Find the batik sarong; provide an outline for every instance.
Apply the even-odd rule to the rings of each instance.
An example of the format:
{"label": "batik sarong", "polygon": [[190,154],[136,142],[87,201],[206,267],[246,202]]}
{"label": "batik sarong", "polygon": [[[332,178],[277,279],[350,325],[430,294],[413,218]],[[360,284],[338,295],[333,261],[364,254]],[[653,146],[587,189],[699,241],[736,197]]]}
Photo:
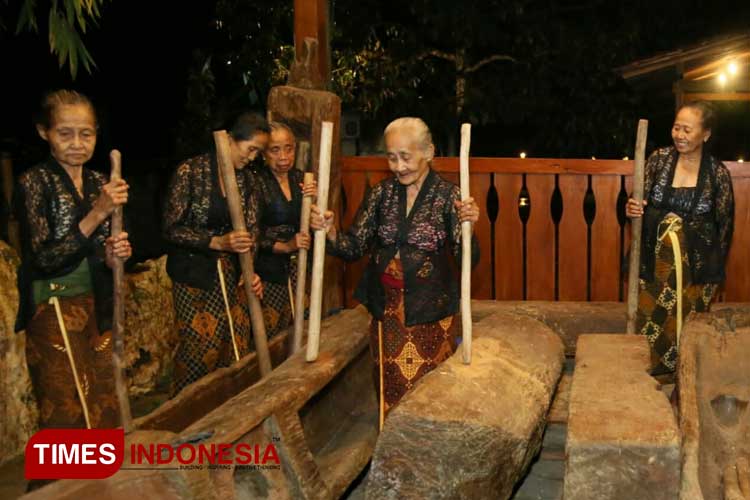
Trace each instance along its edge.
{"label": "batik sarong", "polygon": [[[175,356],[174,379],[172,387],[172,396],[176,394],[185,387],[218,368],[231,365],[235,360],[235,356],[224,299],[218,275],[211,290],[195,288],[177,282],[173,283],[173,292],[179,340],[178,348]],[[250,339],[251,329],[244,285],[238,286],[239,273],[231,260],[222,257],[222,263],[237,347],[240,358],[254,349]]]}
{"label": "batik sarong", "polygon": [[[709,309],[716,288],[716,284],[692,284],[685,237],[681,218],[674,214],[669,214],[659,223],[655,253],[654,280],[647,282],[641,279],[636,325],[637,331],[646,336],[651,346],[652,368],[652,375],[674,372],[677,364],[679,344],[678,322],[681,327],[691,311],[703,312]],[[681,291],[678,285],[678,264],[681,269]],[[678,297],[681,293],[681,311],[678,313]]]}
{"label": "batik sarong", "polygon": [[[41,302],[26,328],[26,355],[34,392],[38,403],[40,428],[86,428],[86,422],[67,351],[54,305]],[[110,331],[99,333],[94,310],[94,299],[90,294],[73,297],[62,297],[58,298],[76,369],[88,410],[91,428],[114,428],[120,425],[119,413],[114,381],[114,370],[112,362],[112,339]]]}
{"label": "batik sarong", "polygon": [[[381,278],[385,291],[385,308],[382,327],[383,363],[383,385],[382,392],[386,414],[415,385],[418,380],[452,355],[456,349],[456,334],[460,322],[458,316],[451,316],[436,322],[409,326],[405,325],[403,272],[400,260],[394,259],[389,264]],[[380,378],[379,329],[378,321],[373,318],[370,325],[370,348],[374,365],[374,376],[376,388],[380,391],[379,382]]]}

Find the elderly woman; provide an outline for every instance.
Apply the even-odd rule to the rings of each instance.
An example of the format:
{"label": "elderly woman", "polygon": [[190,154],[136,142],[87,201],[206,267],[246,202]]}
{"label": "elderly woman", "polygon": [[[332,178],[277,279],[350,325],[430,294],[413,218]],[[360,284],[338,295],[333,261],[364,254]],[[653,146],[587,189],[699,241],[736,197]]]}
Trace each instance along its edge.
{"label": "elderly woman", "polygon": [[734,207],[731,177],[727,168],[707,151],[706,144],[711,136],[715,120],[715,110],[707,102],[690,102],[678,110],[672,129],[673,146],[662,148],[652,154],[646,164],[643,207],[631,198],[625,207],[628,217],[644,217],[643,226],[640,275],[640,289],[637,325],[639,332],[647,337],[652,347],[653,375],[675,371],[678,354],[677,346],[682,322],[690,311],[707,311],[717,288],[725,277],[725,265],[733,231]]}
{"label": "elderly woman", "polygon": [[[21,228],[22,262],[19,277],[20,304],[16,330],[27,329],[26,353],[33,386],[40,412],[40,427],[66,428],[86,426],[84,410],[78,395],[61,328],[65,328],[77,374],[82,386],[91,427],[110,428],[120,424],[116,400],[111,355],[112,283],[111,267],[115,257],[128,259],[132,252],[126,232],[114,238],[110,236],[110,216],[116,207],[124,205],[128,199],[128,184],[122,180],[110,181],[103,175],[84,166],[91,158],[96,147],[98,127],[94,107],[88,98],[72,90],[58,90],[45,97],[36,127],[39,134],[50,146],[50,158],[20,175],[16,192],[16,209]],[[52,304],[59,301],[60,317]]]}
{"label": "elderly woman", "polygon": [[294,134],[288,126],[280,122],[270,122],[270,138],[264,153],[266,166],[260,169],[253,180],[258,195],[260,234],[255,268],[264,283],[263,309],[267,335],[271,338],[289,326],[292,320],[293,294],[296,284],[296,252],[301,248],[310,249],[310,234],[300,232],[301,201],[305,194],[315,195],[315,184],[311,185],[305,193],[302,186],[303,172],[295,168],[295,150],[296,142]]}
{"label": "elderly woman", "polygon": [[[223,180],[218,168],[215,151],[185,161],[177,169],[170,183],[164,217],[163,235],[169,246],[167,270],[173,281],[173,294],[180,342],[175,356],[175,376],[172,389],[173,394],[217,368],[229,365],[235,357],[230,328],[234,328],[236,346],[240,356],[250,352],[250,324],[246,301],[240,281],[241,275],[237,254],[251,251],[257,232],[257,201],[245,175],[237,175],[237,186],[244,204],[244,214],[249,231],[234,231],[232,227]],[[269,132],[267,122],[257,114],[246,113],[239,116],[228,129],[233,168],[241,170],[265,148]],[[262,295],[261,279],[256,274],[252,288],[256,295]]]}
{"label": "elderly woman", "polygon": [[[339,233],[333,223],[333,212],[322,213],[313,205],[311,228],[327,230],[327,252],[352,262],[369,253],[369,263],[354,296],[367,307],[371,314],[371,349],[377,381],[381,362],[383,371],[383,385],[380,389],[384,412],[389,411],[419,379],[453,354],[456,348],[456,332],[460,322],[456,316],[459,305],[459,292],[455,262],[450,261],[460,257],[462,221],[478,221],[479,209],[472,198],[460,202],[460,191],[457,186],[441,178],[431,167],[435,150],[429,129],[420,118],[400,118],[389,124],[384,134],[388,163],[394,175],[376,185],[367,195],[359,209],[352,225],[345,233]],[[474,239],[472,249],[474,263],[478,261],[478,246]],[[382,342],[383,354],[378,350]]]}

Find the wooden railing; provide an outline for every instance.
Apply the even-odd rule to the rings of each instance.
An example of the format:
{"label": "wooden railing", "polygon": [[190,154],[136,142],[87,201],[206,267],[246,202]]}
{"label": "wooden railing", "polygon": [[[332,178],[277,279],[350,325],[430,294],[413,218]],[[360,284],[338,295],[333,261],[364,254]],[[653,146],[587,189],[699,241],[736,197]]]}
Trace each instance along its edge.
{"label": "wooden railing", "polygon": [[[477,299],[519,300],[602,301],[623,301],[626,277],[621,263],[629,248],[629,227],[624,214],[624,204],[631,189],[633,162],[624,160],[531,159],[510,158],[471,158],[471,192],[483,212],[474,229],[481,247],[481,259],[472,276],[472,296]],[[747,257],[750,250],[750,168],[739,162],[725,162],[732,174],[735,202],[735,230],[727,268],[727,279],[719,300],[734,301],[750,301],[750,264]],[[391,174],[383,157],[343,157],[342,162],[342,222],[345,229],[351,223],[367,189]],[[346,306],[353,306],[352,293],[364,268],[364,261],[347,266],[345,276]],[[448,180],[458,183],[458,158],[435,158],[434,169]]]}

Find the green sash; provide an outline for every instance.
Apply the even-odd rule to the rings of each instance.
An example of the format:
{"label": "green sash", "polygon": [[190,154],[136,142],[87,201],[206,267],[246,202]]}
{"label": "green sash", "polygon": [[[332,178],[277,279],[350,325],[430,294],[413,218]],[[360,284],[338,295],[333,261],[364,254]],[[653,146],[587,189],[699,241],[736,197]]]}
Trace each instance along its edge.
{"label": "green sash", "polygon": [[45,280],[34,280],[32,283],[34,300],[36,305],[43,303],[47,303],[52,296],[63,297],[72,297],[87,294],[92,292],[91,276],[88,263],[88,259],[84,258],[75,270],[66,275]]}

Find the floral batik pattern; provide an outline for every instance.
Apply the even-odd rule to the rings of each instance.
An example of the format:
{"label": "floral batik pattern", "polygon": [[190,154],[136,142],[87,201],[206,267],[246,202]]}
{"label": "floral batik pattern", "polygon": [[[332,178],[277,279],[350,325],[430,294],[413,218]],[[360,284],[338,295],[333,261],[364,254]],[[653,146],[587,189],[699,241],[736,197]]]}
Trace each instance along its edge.
{"label": "floral batik pattern", "polygon": [[[192,287],[176,282],[173,287],[178,334],[180,340],[175,358],[175,368],[172,395],[179,393],[183,388],[215,370],[216,368],[230,366],[235,360],[235,356],[224,299],[218,278],[210,291]],[[237,286],[238,277],[230,259],[222,259],[230,311],[232,317],[236,342],[240,357],[244,356],[254,348],[250,339],[251,327],[244,286]]]}
{"label": "floral batik pattern", "polygon": [[[44,303],[38,306],[35,314],[27,326],[26,355],[40,414],[40,428],[86,428],[84,412],[78,394],[65,343],[53,305]],[[100,334],[97,328],[92,295],[85,295],[71,298],[59,297],[59,302],[77,373],[86,402],[92,428],[113,428],[120,425],[118,406],[115,390],[112,357],[112,340],[110,330]]]}
{"label": "floral batik pattern", "polygon": [[[456,336],[459,323],[457,316],[451,316],[436,322],[419,324],[414,326],[405,326],[403,282],[403,272],[400,260],[394,259],[389,263],[383,278],[386,294],[386,308],[382,325],[383,365],[383,386],[382,391],[386,413],[392,409],[417,382],[422,377],[434,369],[442,362],[450,357],[456,351]],[[378,321],[373,319],[370,326],[370,345],[374,366],[374,376],[375,384],[379,389],[380,371],[379,334]]]}

